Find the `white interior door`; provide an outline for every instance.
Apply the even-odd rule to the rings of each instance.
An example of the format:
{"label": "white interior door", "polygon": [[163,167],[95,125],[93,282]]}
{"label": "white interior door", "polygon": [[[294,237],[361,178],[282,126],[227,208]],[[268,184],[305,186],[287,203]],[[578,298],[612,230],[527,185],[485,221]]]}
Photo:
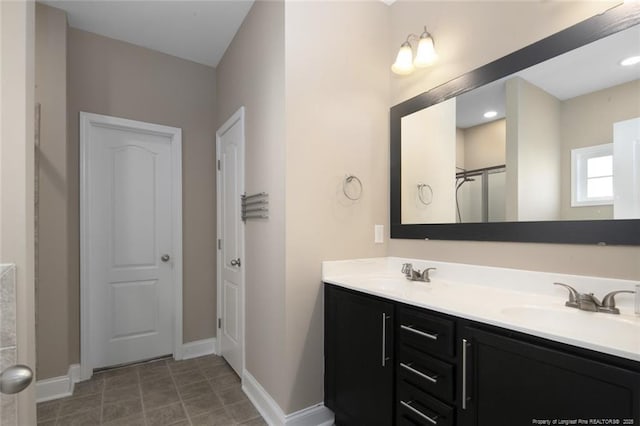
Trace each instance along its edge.
{"label": "white interior door", "polygon": [[218,336],[220,353],[237,373],[242,377],[244,357],[244,226],[241,220],[241,196],[244,191],[244,109],[240,108],[217,132],[217,156],[219,161],[218,182],[218,235],[219,239],[218,272]]}
{"label": "white interior door", "polygon": [[181,133],[179,129],[105,116],[81,113],[81,142],[83,149],[83,192],[86,211],[81,212],[84,225],[82,263],[87,269],[82,288],[87,290],[88,320],[90,367],[96,368],[133,362],[174,353],[175,321],[182,318],[181,312],[176,312],[175,297],[181,295],[179,277],[175,273],[176,261],[179,261],[180,242],[175,240],[176,208],[181,206],[181,200],[175,200],[172,189],[180,179],[174,165],[179,164],[179,151],[172,149],[179,141]]}

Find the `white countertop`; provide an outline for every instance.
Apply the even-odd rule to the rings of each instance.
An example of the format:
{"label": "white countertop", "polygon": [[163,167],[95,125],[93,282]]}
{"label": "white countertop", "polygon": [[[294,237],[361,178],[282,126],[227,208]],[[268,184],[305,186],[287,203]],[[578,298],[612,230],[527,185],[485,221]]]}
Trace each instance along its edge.
{"label": "white countertop", "polygon": [[[640,362],[640,316],[634,314],[634,294],[620,294],[616,296],[616,305],[621,311],[620,315],[589,312],[563,306],[568,297],[568,290],[552,284],[560,281],[572,286],[582,293],[594,293],[600,301],[606,293],[616,290],[634,290],[638,282],[623,280],[529,271],[423,260],[388,257],[322,262],[322,277],[325,282],[415,306],[544,338],[629,359]],[[431,283],[408,281],[401,272],[401,266],[404,262],[413,264],[414,268],[422,270],[426,267],[437,267],[431,274]]]}

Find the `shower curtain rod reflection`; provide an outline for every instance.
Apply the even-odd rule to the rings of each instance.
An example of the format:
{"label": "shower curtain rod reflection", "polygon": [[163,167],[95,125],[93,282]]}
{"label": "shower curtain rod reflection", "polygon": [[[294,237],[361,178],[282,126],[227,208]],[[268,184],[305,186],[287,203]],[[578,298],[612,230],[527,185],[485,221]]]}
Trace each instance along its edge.
{"label": "shower curtain rod reflection", "polygon": [[485,172],[499,172],[505,170],[507,165],[503,164],[489,167],[470,170],[460,168],[456,168],[464,171],[456,172],[456,178],[462,178],[481,175]]}

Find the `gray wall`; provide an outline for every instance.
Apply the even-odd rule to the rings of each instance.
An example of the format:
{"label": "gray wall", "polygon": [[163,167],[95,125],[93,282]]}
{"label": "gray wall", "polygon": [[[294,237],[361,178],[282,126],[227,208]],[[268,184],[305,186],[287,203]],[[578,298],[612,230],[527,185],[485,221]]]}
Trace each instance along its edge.
{"label": "gray wall", "polygon": [[76,356],[77,344],[71,341],[73,330],[69,325],[78,321],[76,317],[78,310],[70,307],[70,294],[73,283],[69,247],[71,242],[69,237],[70,229],[74,226],[69,221],[70,214],[68,170],[74,169],[68,162],[67,137],[67,18],[63,11],[38,3],[36,7],[36,102],[41,104],[39,148],[36,152],[37,176],[37,257],[36,268],[37,352],[36,376],[38,380],[66,373],[69,365],[68,361]]}
{"label": "gray wall", "polygon": [[540,88],[519,77],[506,81],[506,164],[507,168],[506,179],[506,220],[511,221],[560,220],[560,101]]}
{"label": "gray wall", "polygon": [[464,168],[471,170],[505,164],[506,124],[506,119],[500,119],[491,122],[475,126],[461,130],[464,134],[463,138],[464,142]]}
{"label": "gray wall", "polygon": [[[387,6],[377,1],[336,2],[323,1],[319,2],[285,2],[286,148],[286,376],[286,399],[282,407],[285,413],[291,413],[323,401],[323,298],[320,267],[322,260],[385,256],[384,244],[374,244],[374,224],[388,224],[388,139],[389,59],[386,54],[389,39]],[[342,184],[347,173],[355,174],[363,183],[362,197],[356,202],[347,200],[342,191]]]}
{"label": "gray wall", "polygon": [[[373,245],[373,223],[387,223],[386,201],[388,189],[386,180],[388,120],[388,67],[385,47],[388,39],[386,6],[378,2],[327,2],[291,3],[257,1],[217,68],[219,126],[238,108],[244,105],[246,109],[246,192],[267,191],[270,196],[270,217],[267,221],[246,222],[246,368],[274,399],[285,413],[291,413],[322,401],[323,324],[320,264],[321,260],[384,255],[384,245]],[[343,198],[341,186],[346,173],[355,173],[365,185],[362,199],[354,203]]]}
{"label": "gray wall", "polygon": [[285,401],[285,284],[285,100],[284,3],[280,1],[256,1],[216,69],[217,83],[217,126],[221,126],[239,107],[245,106],[245,185],[247,193],[269,192],[269,219],[262,221],[247,221],[245,228],[245,334],[246,368],[277,402],[282,407]]}
{"label": "gray wall", "polygon": [[599,219],[613,219],[613,205],[606,205],[575,207],[571,207],[571,149],[609,143],[613,143],[613,123],[640,117],[640,79],[563,101],[561,105],[562,179],[562,197],[561,210],[562,218],[570,220]]}
{"label": "gray wall", "polygon": [[[75,157],[73,163],[77,165],[78,145],[78,123],[80,111],[109,115],[182,128],[183,182],[183,341],[188,342],[215,336],[215,276],[216,236],[215,201],[215,70],[210,67],[75,29],[69,29],[69,148]],[[72,198],[78,196],[78,175],[69,175]],[[72,293],[73,305],[77,306],[77,290]],[[79,248],[75,244],[74,253]]]}
{"label": "gray wall", "polygon": [[[38,326],[38,379],[66,375],[69,365],[79,362],[79,178],[78,174],[79,112],[84,111],[183,128],[183,313],[183,341],[188,342],[215,336],[215,255],[215,98],[215,69],[171,56],[75,29],[69,28],[67,35],[68,76],[67,97],[68,101],[67,138],[58,135],[64,129],[57,129],[55,137],[47,131],[41,136],[47,151],[40,168],[41,200],[40,220],[41,228],[39,261],[42,281],[39,289]],[[46,37],[46,44],[60,39],[67,27],[58,24],[53,32],[54,38]],[[58,111],[57,124],[64,123],[64,111]],[[51,78],[50,69],[45,69],[47,78]],[[56,67],[55,76],[63,83]]]}

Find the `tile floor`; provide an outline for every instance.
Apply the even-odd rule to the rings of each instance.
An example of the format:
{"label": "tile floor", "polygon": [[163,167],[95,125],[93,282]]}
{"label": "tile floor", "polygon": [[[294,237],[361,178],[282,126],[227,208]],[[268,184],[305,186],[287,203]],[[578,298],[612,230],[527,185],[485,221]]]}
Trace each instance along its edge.
{"label": "tile floor", "polygon": [[92,380],[75,384],[74,394],[70,397],[37,404],[38,426],[96,425],[113,426],[151,426],[174,425],[178,426],[223,425],[267,425],[243,392],[237,375],[221,357],[212,355],[204,357],[181,361],[166,359],[100,372],[93,375]]}

